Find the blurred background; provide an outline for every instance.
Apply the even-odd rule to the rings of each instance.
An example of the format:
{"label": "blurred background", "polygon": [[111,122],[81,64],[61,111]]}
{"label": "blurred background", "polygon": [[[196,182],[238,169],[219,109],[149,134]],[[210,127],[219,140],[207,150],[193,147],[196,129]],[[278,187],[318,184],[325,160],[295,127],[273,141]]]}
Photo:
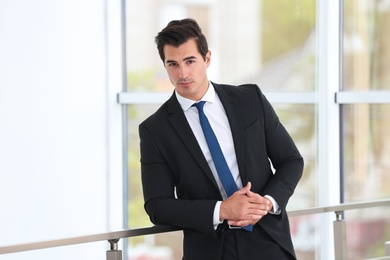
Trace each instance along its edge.
{"label": "blurred background", "polygon": [[[313,0],[134,0],[113,1],[77,0],[60,1],[40,0],[0,0],[0,246],[24,243],[149,226],[153,225],[144,211],[140,174],[138,124],[151,114],[171,95],[173,90],[154,44],[154,37],[170,20],[191,17],[197,20],[207,38],[212,55],[208,76],[214,82],[232,84],[254,83],[259,85],[276,110],[282,122],[294,139],[305,160],[304,174],[288,206],[288,210],[292,210],[387,198],[390,194],[390,144],[388,134],[390,130],[390,100],[377,102],[390,93],[390,33],[390,0],[349,0],[339,1]],[[378,208],[346,211],[348,255],[353,260],[384,256],[384,242],[390,240],[389,208]],[[334,259],[332,222],[336,217],[330,213],[290,218],[292,235],[298,259]],[[129,260],[181,260],[183,235],[179,231],[122,240],[121,246]],[[74,246],[3,255],[0,259],[105,259],[106,241]]]}

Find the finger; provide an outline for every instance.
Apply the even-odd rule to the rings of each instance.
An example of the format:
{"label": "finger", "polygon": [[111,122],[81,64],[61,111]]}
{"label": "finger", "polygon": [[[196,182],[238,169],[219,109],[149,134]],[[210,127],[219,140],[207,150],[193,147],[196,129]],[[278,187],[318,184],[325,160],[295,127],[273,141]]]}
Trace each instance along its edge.
{"label": "finger", "polygon": [[248,212],[249,214],[264,215],[270,211],[271,209],[271,207],[267,205],[263,204],[259,204],[253,203],[248,206]]}
{"label": "finger", "polygon": [[242,195],[246,195],[250,193],[251,191],[250,192],[251,187],[251,183],[249,181],[248,184],[244,187],[241,189],[235,192],[238,194]]}
{"label": "finger", "polygon": [[265,215],[252,215],[250,218],[242,220],[228,220],[228,222],[226,222],[230,225],[237,226],[246,226],[251,224],[255,224]]}
{"label": "finger", "polygon": [[254,221],[256,222],[261,218],[268,214],[268,210],[252,209],[252,210],[248,210],[245,214],[241,214],[236,216],[238,218],[233,218],[227,220],[241,223],[243,221]]}
{"label": "finger", "polygon": [[251,192],[251,195],[246,197],[248,197],[248,202],[256,204],[264,205],[270,207],[272,206],[272,202],[267,198],[260,195],[256,193]]}

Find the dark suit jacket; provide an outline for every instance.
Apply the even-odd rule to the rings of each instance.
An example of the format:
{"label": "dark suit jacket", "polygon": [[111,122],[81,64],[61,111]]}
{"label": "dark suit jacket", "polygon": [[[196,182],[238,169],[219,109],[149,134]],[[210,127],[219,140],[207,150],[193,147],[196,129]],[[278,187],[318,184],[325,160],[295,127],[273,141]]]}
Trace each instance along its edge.
{"label": "dark suit jacket", "polygon": [[[220,254],[223,243],[223,235],[220,230],[216,231],[213,226],[213,213],[216,202],[222,199],[215,180],[195,137],[174,94],[159,109],[139,126],[141,158],[142,181],[145,204],[145,209],[154,225],[164,224],[177,226],[183,228],[184,236],[184,259],[220,259]],[[256,85],[245,85],[237,86],[223,85],[212,83],[225,109],[231,127],[241,179],[244,186],[249,180],[252,184],[252,191],[262,195],[268,194],[276,200],[281,209],[281,215],[274,215],[268,214],[257,223],[279,244],[293,255],[295,254],[290,235],[288,218],[286,212],[286,206],[302,174],[303,166],[303,160],[293,141],[279,120],[272,107]],[[271,169],[270,160],[275,170],[274,174]]]}

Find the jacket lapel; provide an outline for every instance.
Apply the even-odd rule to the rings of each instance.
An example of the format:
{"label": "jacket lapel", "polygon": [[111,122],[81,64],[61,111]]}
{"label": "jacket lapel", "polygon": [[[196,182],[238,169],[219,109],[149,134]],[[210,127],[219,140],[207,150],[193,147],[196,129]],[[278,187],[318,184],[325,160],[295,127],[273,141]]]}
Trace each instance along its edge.
{"label": "jacket lapel", "polygon": [[243,185],[245,186],[247,182],[247,178],[245,170],[245,163],[244,135],[242,123],[240,119],[241,117],[238,107],[237,99],[230,93],[229,89],[221,87],[219,84],[213,83],[213,84],[218,95],[225,110],[231,129],[234,144],[237,160],[240,175]]}
{"label": "jacket lapel", "polygon": [[174,93],[167,102],[167,111],[169,115],[168,118],[169,121],[176,133],[182,141],[195,160],[203,170],[218,190],[218,186],[212,173],[198,143],[186,118],[179,103],[176,98]]}

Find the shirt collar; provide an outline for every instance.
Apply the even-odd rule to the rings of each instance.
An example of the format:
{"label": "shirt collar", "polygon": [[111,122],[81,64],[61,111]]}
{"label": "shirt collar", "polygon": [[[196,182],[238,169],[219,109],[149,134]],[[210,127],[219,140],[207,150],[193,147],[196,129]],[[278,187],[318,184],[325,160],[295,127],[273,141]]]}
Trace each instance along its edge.
{"label": "shirt collar", "polygon": [[175,91],[175,94],[178,101],[183,110],[183,111],[187,111],[193,104],[200,101],[204,101],[213,103],[215,98],[215,91],[214,87],[210,81],[208,89],[203,97],[199,101],[195,101],[181,96]]}

